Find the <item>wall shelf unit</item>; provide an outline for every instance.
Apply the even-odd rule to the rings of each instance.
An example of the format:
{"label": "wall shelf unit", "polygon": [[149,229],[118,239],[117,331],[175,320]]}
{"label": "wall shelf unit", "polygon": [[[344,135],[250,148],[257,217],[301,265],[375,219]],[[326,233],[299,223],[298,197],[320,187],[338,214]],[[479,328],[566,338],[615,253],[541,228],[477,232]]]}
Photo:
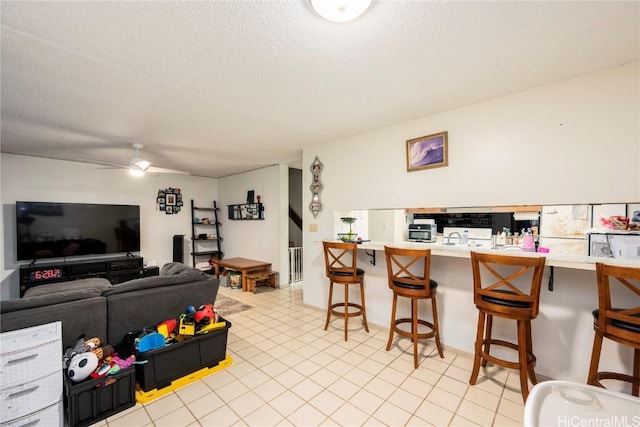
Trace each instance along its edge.
{"label": "wall shelf unit", "polygon": [[239,204],[228,205],[228,219],[233,220],[264,220],[264,207],[262,203],[245,203]]}
{"label": "wall shelf unit", "polygon": [[192,233],[191,239],[192,243],[192,249],[191,253],[193,266],[195,267],[197,262],[213,259],[222,259],[224,255],[221,248],[220,224],[218,214],[220,210],[217,206],[216,201],[213,201],[213,207],[205,207],[195,206],[193,198],[191,201],[191,211]]}

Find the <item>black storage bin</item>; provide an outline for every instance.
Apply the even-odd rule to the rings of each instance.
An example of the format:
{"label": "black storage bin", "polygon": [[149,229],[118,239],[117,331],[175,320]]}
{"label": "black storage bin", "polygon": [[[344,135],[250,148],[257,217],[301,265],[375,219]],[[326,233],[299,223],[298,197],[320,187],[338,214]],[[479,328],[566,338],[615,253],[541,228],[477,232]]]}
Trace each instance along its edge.
{"label": "black storage bin", "polygon": [[213,368],[226,358],[226,351],[228,330],[231,326],[230,322],[220,317],[220,321],[227,323],[225,327],[213,330],[205,334],[195,336],[186,340],[168,345],[159,349],[137,354],[135,360],[148,362],[135,365],[136,371],[136,379],[140,388],[145,392],[155,389],[161,389],[170,385],[173,381],[204,368]]}
{"label": "black storage bin", "polygon": [[[65,405],[68,427],[88,426],[135,405],[136,401],[135,394],[135,368],[131,366],[113,375],[96,379],[88,379],[79,383],[72,382],[64,372]],[[115,379],[113,383],[108,382]]]}

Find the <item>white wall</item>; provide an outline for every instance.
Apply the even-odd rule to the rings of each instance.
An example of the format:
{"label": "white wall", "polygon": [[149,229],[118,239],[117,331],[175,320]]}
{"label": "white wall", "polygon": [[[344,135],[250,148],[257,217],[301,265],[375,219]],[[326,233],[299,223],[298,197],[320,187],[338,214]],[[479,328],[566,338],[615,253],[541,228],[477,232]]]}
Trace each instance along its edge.
{"label": "white wall", "polygon": [[[304,303],[318,307],[326,308],[327,290],[320,240],[334,237],[334,212],[355,209],[483,206],[494,205],[640,202],[640,80],[639,63],[634,63],[408,122],[308,148],[303,151],[303,171],[318,157],[324,164],[321,178],[324,188],[321,194],[323,209],[315,218],[306,208],[304,224],[316,224],[318,232],[311,233],[306,225],[303,236],[304,264]],[[553,377],[584,381],[584,366],[588,361],[592,331],[587,308],[595,308],[595,277],[585,284],[585,272],[557,269],[563,280],[556,279],[556,287],[564,290],[548,296],[552,301],[573,301],[566,296],[584,289],[590,300],[569,309],[579,311],[571,317],[583,321],[580,339],[542,350],[537,362],[542,374]],[[471,285],[470,264],[441,258],[432,264],[432,275],[442,284],[444,321],[463,322],[462,329],[444,325],[444,343],[471,352],[474,340],[465,340],[460,330],[474,332],[476,315],[472,304],[468,304],[470,317],[452,321],[445,313],[456,313],[461,307],[461,298],[469,301]],[[406,140],[448,130],[449,142],[449,166],[410,173],[406,171]],[[366,255],[360,261],[367,272],[366,283],[368,320],[388,328],[391,300],[383,267],[384,255],[377,253],[378,266],[370,269]],[[575,324],[559,323],[553,307],[543,307],[541,317],[550,316],[548,327],[557,328],[560,336],[573,336]],[[306,171],[303,175],[303,188],[309,188],[312,175]],[[624,367],[620,355],[611,353],[609,358]],[[303,191],[304,207],[310,204],[310,191]],[[580,354],[580,359],[572,365],[565,358]]]}
{"label": "white wall", "polygon": [[[241,174],[220,178],[220,200],[219,204],[223,210],[221,222],[222,249],[226,258],[242,257],[270,262],[274,270],[279,271],[279,278],[280,284],[286,284],[288,279],[288,258],[287,254],[288,242],[288,167],[284,165],[275,165]],[[246,203],[248,190],[254,190],[255,196],[260,195],[264,208],[264,220],[229,220],[226,210],[228,205]]]}
{"label": "white wall", "polygon": [[[140,205],[141,221],[141,254],[146,262],[154,261],[159,265],[172,261],[172,235],[181,234],[188,240],[191,236],[191,221],[190,200],[194,199],[198,206],[211,206],[218,196],[218,179],[163,174],[132,177],[123,169],[105,169],[94,165],[6,154],[1,154],[0,159],[3,240],[2,251],[2,279],[0,293],[2,299],[18,297],[18,264],[16,260],[16,249],[15,200],[34,201],[104,203],[109,204],[131,204]],[[177,214],[169,215],[157,210],[156,201],[158,190],[171,187],[181,189],[185,208]],[[185,263],[191,264],[191,257],[185,257]],[[185,252],[190,253],[190,246]]]}

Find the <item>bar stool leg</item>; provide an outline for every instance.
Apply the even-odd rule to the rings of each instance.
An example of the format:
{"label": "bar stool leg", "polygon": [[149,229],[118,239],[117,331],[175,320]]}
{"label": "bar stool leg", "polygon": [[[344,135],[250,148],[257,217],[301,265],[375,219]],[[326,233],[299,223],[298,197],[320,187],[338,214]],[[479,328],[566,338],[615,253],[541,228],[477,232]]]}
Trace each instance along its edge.
{"label": "bar stool leg", "polygon": [[[526,343],[527,351],[533,354],[532,338],[531,329],[531,323],[528,319],[525,323],[526,329],[526,333],[527,341]],[[537,377],[536,377],[533,364],[527,364],[528,372],[530,380],[534,385],[538,383]]]}
{"label": "bar stool leg", "polygon": [[524,402],[526,402],[527,397],[529,393],[528,382],[527,348],[526,343],[527,343],[526,328],[526,321],[522,320],[517,320],[518,338],[519,368],[521,390]]}
{"label": "bar stool leg", "polygon": [[395,320],[396,312],[398,295],[394,292],[393,297],[392,309],[390,327],[389,338],[387,344],[386,351],[389,351],[391,347],[393,338],[394,337],[395,327]]}
{"label": "bar stool leg", "polygon": [[442,347],[440,339],[439,328],[438,315],[436,298],[434,294],[433,298],[431,298],[432,304],[433,321],[434,327],[436,344],[440,357],[444,358]]}
{"label": "bar stool leg", "polygon": [[595,333],[592,354],[587,383],[590,385],[600,386],[597,376],[599,362],[603,340],[603,336],[596,331]]}
{"label": "bar stool leg", "polygon": [[[486,317],[486,325],[484,341],[484,353],[489,355],[490,349],[490,341],[492,334],[492,326],[493,316],[489,314]],[[481,367],[487,367],[487,360],[483,358],[481,362]]]}
{"label": "bar stool leg", "polygon": [[478,377],[481,361],[481,355],[483,343],[484,330],[485,322],[485,313],[479,310],[478,321],[478,326],[475,347],[474,363],[469,383],[473,386],[476,382]]}
{"label": "bar stool leg", "polygon": [[634,354],[634,367],[633,371],[634,381],[632,387],[632,395],[640,398],[640,349],[635,347]]}
{"label": "bar stool leg", "polygon": [[412,318],[411,329],[413,345],[414,359],[414,369],[418,369],[418,307],[417,300],[411,297],[412,314]]}
{"label": "bar stool leg", "polygon": [[345,284],[344,287],[344,321],[345,337],[345,341],[348,341],[348,302],[349,286]]}
{"label": "bar stool leg", "polygon": [[369,330],[366,315],[365,295],[364,290],[364,286],[363,282],[360,282],[360,291],[361,299],[362,313],[365,330],[369,334]]}
{"label": "bar stool leg", "polygon": [[331,314],[332,306],[333,283],[332,281],[331,281],[330,280],[329,293],[328,301],[327,314],[326,321],[325,323],[324,330],[327,330],[329,323]]}

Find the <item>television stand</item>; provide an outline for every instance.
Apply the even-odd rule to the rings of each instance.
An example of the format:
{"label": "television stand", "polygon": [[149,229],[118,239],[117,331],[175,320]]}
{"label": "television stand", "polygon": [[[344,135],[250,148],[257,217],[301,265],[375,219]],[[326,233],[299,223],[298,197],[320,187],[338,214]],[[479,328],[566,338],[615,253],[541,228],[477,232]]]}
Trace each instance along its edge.
{"label": "television stand", "polygon": [[63,261],[54,261],[35,264],[34,262],[20,266],[19,274],[20,290],[20,298],[29,289],[33,287],[53,283],[63,282],[87,278],[107,278],[113,285],[131,280],[144,277],[143,257],[128,254],[124,257],[95,258],[85,260]]}

